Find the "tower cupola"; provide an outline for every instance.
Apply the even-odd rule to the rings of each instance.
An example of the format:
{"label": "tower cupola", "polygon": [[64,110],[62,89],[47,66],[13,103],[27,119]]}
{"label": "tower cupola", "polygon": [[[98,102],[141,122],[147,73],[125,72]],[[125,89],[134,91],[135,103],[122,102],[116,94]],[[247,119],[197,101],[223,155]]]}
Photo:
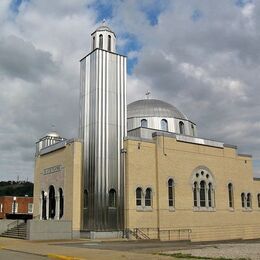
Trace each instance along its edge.
{"label": "tower cupola", "polygon": [[111,52],[116,52],[116,36],[114,32],[107,26],[104,23],[100,26],[91,34],[92,38],[92,47],[91,51],[95,50],[97,48],[105,50]]}

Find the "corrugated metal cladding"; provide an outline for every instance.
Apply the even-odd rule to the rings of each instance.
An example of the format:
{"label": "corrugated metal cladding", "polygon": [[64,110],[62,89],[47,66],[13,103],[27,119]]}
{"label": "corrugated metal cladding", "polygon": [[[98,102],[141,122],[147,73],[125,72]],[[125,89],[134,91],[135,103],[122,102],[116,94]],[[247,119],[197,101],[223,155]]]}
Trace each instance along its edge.
{"label": "corrugated metal cladding", "polygon": [[[123,178],[124,174],[123,159],[121,152],[123,145],[123,139],[126,135],[126,57],[99,49],[97,49],[81,60],[80,93],[80,104],[81,108],[80,121],[80,136],[84,142],[84,149],[83,172],[85,198],[87,202],[82,201],[84,206],[83,227],[86,230],[104,231],[109,230],[118,230],[123,228]],[[109,207],[109,192],[112,188],[116,191],[116,200],[115,207]]]}

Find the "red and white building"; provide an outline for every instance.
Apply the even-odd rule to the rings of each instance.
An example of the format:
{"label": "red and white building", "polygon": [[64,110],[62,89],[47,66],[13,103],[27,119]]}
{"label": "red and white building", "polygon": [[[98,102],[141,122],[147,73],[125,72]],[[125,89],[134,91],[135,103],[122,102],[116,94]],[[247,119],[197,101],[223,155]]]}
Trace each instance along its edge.
{"label": "red and white building", "polygon": [[23,197],[11,196],[1,196],[0,199],[0,219],[2,219],[6,218],[6,214],[32,214],[33,212],[33,197],[29,197],[27,196]]}

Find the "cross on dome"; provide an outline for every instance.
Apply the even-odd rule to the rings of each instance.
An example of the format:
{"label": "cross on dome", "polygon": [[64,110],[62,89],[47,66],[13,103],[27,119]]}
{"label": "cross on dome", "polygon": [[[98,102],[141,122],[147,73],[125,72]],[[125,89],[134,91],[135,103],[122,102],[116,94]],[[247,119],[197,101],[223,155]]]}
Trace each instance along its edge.
{"label": "cross on dome", "polygon": [[151,92],[148,90],[147,91],[145,94],[146,98],[149,99],[150,97]]}

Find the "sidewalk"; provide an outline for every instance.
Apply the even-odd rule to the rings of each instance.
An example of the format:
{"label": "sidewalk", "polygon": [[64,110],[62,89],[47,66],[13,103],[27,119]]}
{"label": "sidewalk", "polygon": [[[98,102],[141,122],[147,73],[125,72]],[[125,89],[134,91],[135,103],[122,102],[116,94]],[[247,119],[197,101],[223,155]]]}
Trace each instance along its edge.
{"label": "sidewalk", "polygon": [[67,247],[64,245],[57,245],[58,242],[64,244],[68,242],[70,243],[77,242],[96,242],[92,240],[54,241],[40,241],[40,242],[24,240],[5,238],[0,237],[0,248],[4,249],[22,252],[39,255],[46,256],[53,259],[82,259],[91,260],[89,259],[98,260],[116,259],[147,260],[169,259],[173,260],[174,258],[170,257],[150,254],[138,253],[131,252],[125,251],[118,251],[94,249],[78,247]]}

